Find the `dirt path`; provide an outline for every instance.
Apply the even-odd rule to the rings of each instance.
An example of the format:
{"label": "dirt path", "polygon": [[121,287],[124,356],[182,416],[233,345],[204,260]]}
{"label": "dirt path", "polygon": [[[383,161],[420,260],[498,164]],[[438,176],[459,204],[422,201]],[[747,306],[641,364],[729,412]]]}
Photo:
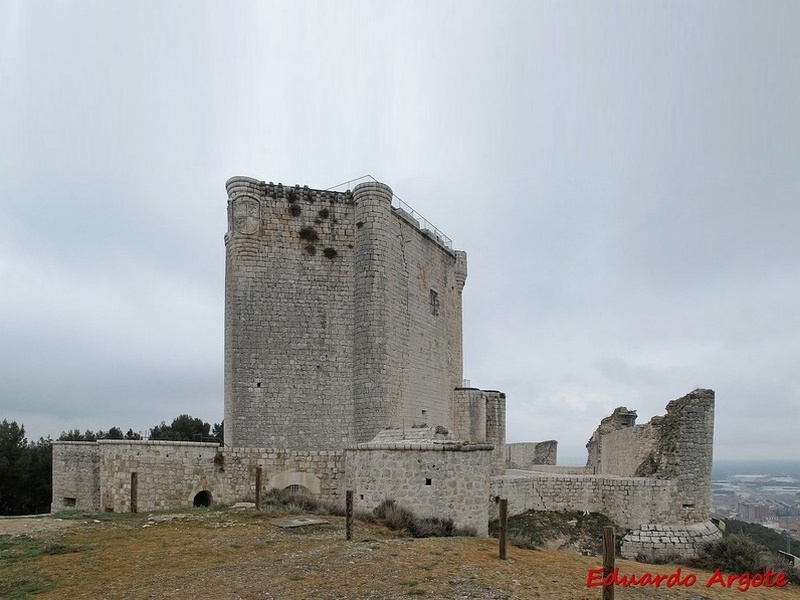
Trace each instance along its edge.
{"label": "dirt path", "polygon": [[81,520],[54,518],[48,515],[40,515],[38,516],[0,517],[0,535],[10,535],[14,536],[23,535],[33,536],[32,537],[46,533],[57,531],[91,522],[91,519]]}

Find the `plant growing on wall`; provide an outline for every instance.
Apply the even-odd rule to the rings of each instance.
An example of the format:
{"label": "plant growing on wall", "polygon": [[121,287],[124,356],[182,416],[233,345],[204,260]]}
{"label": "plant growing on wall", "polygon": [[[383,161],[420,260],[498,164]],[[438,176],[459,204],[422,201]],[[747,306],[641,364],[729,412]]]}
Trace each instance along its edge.
{"label": "plant growing on wall", "polygon": [[337,251],[333,248],[329,247],[324,249],[323,253],[326,258],[331,259],[335,258],[337,255]]}
{"label": "plant growing on wall", "polygon": [[301,239],[312,243],[318,241],[319,237],[316,231],[313,227],[309,226],[305,226],[300,229],[299,234]]}

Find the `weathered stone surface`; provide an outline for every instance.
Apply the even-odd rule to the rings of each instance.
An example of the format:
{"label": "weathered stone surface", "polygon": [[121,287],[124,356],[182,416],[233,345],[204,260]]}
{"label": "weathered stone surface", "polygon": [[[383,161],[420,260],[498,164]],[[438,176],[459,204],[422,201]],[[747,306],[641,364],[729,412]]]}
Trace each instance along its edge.
{"label": "weathered stone surface", "polygon": [[597,474],[631,477],[643,477],[674,481],[676,485],[671,522],[703,522],[708,520],[710,509],[714,414],[714,391],[698,389],[683,397],[668,403],[665,415],[656,417],[645,425],[634,425],[635,419],[627,409],[617,409],[611,417],[604,419],[587,446],[589,453],[588,467]]}
{"label": "weathered stone surface", "polygon": [[461,294],[466,276],[466,254],[450,249],[424,230],[404,211],[392,207],[392,190],[374,181],[344,193],[268,184],[240,176],[228,180],[229,220],[226,237],[225,442],[230,447],[278,447],[296,450],[341,449],[349,444],[370,441],[379,430],[389,427],[408,428],[418,425],[453,427],[453,390],[461,384]]}
{"label": "weathered stone surface", "polygon": [[527,469],[532,468],[538,465],[557,465],[557,440],[549,440],[541,442],[519,442],[506,444],[506,468],[511,469]]}
{"label": "weathered stone surface", "polygon": [[685,558],[695,556],[699,545],[722,538],[722,533],[710,520],[699,523],[654,526],[650,525],[645,525],[625,536],[621,544],[621,553],[623,557],[634,559],[638,557],[650,560],[655,559],[666,559],[678,556]]}

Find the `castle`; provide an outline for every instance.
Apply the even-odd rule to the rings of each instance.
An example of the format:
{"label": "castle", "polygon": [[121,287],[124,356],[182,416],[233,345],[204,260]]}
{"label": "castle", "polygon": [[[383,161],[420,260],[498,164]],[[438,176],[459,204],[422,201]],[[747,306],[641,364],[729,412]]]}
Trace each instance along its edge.
{"label": "castle", "polygon": [[237,176],[227,182],[228,208],[226,247],[224,447],[209,443],[111,440],[53,443],[53,511],[72,508],[115,511],[148,510],[256,499],[270,488],[302,487],[326,500],[342,504],[345,490],[354,490],[357,508],[369,510],[390,496],[423,516],[448,517],[484,536],[499,497],[508,498],[511,515],[528,510],[584,510],[602,512],[630,531],[622,546],[625,553],[690,554],[697,543],[720,535],[709,521],[714,392],[700,389],[668,405],[666,416],[635,426],[636,413],[622,408],[603,421],[587,446],[589,454],[586,467],[556,466],[556,442],[505,444],[505,394],[465,386],[462,377],[462,293],[467,277],[466,253],[453,249],[450,240],[401,201],[382,183],[370,180],[344,192],[285,186]]}

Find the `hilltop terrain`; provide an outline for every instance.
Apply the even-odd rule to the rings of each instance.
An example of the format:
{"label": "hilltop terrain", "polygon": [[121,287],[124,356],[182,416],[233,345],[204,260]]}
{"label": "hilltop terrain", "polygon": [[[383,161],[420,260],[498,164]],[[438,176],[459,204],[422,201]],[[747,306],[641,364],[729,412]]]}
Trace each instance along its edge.
{"label": "hilltop terrain", "polygon": [[[354,541],[345,541],[343,517],[323,516],[329,524],[284,530],[268,523],[274,516],[250,510],[198,509],[179,512],[138,514],[73,514],[21,519],[0,519],[0,597],[49,599],[126,597],[135,599],[168,598],[279,599],[396,599],[414,597],[461,599],[487,599],[598,600],[602,589],[586,587],[587,571],[602,564],[597,556],[581,556],[577,551],[532,550],[509,547],[509,561],[498,560],[497,539],[461,537],[415,539],[398,535],[379,524],[356,522]],[[616,588],[617,599],[663,598],[688,600],[742,598],[742,592],[732,589],[706,588],[702,585],[712,574],[682,567],[682,572],[696,574],[698,582],[689,588]],[[800,597],[800,589],[792,587],[749,590],[743,596],[749,600],[781,600]],[[621,573],[674,573],[676,566],[657,566],[617,560]]]}

